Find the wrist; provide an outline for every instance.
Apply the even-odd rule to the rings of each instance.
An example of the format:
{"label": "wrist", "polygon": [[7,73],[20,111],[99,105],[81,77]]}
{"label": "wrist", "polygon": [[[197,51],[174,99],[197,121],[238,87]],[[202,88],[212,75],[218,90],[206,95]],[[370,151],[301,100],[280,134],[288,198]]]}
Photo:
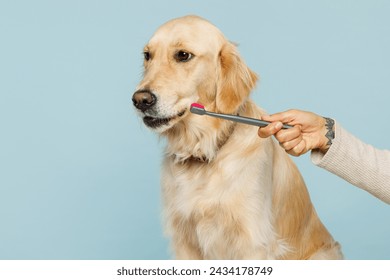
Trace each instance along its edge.
{"label": "wrist", "polygon": [[332,144],[333,139],[334,141],[335,135],[335,123],[333,119],[325,117],[323,117],[324,121],[324,127],[323,144],[319,149],[321,152],[325,154],[328,150]]}

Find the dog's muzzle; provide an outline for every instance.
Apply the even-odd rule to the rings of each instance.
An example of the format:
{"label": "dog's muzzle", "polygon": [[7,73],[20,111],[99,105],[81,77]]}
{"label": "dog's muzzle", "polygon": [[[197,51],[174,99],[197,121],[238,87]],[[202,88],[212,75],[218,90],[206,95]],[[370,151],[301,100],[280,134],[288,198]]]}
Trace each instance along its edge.
{"label": "dog's muzzle", "polygon": [[178,118],[182,117],[185,113],[187,109],[185,109],[177,114],[170,116],[159,116],[159,114],[155,112],[155,106],[157,102],[157,96],[149,90],[145,89],[141,89],[136,91],[133,95],[132,100],[134,105],[137,109],[143,113],[143,120],[145,125],[153,129],[169,124],[172,120]]}

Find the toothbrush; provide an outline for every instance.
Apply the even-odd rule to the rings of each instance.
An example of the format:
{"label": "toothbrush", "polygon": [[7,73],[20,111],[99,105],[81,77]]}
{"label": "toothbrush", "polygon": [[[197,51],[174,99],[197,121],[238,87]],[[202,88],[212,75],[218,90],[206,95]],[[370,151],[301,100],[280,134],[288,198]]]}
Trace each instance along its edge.
{"label": "toothbrush", "polygon": [[[270,122],[260,120],[252,118],[244,117],[235,115],[223,114],[206,111],[203,105],[196,103],[192,103],[194,104],[191,104],[190,112],[195,114],[202,115],[206,115],[210,116],[224,119],[232,121],[246,124],[260,127],[264,127],[270,124]],[[293,126],[285,124],[284,123],[282,129],[286,129],[294,127]]]}

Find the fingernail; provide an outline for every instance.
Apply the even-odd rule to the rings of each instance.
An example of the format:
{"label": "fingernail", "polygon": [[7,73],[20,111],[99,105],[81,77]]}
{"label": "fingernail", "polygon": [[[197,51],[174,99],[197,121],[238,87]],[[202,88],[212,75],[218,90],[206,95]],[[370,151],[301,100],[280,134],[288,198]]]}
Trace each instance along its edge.
{"label": "fingernail", "polygon": [[283,125],[281,122],[277,122],[275,125],[276,130],[277,129],[281,129]]}

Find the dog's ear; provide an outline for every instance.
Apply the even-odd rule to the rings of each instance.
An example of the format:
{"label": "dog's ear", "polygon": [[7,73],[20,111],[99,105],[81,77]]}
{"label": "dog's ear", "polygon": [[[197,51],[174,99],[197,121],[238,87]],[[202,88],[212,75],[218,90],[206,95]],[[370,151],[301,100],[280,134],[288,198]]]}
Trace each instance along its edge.
{"label": "dog's ear", "polygon": [[220,60],[220,73],[218,81],[216,99],[216,108],[218,112],[232,114],[237,113],[238,109],[244,102],[249,95],[251,90],[255,87],[256,82],[258,78],[256,74],[247,67],[240,56],[236,47],[233,43],[227,42],[221,49],[219,58]]}

